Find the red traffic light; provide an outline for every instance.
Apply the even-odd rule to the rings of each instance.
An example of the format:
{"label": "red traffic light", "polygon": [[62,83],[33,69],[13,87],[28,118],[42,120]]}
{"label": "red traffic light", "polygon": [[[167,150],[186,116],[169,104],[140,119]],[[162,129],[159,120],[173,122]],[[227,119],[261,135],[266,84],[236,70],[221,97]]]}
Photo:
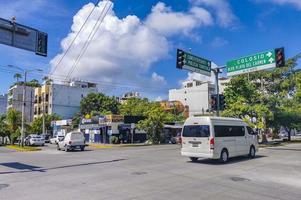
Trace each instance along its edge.
{"label": "red traffic light", "polygon": [[284,48],[278,48],[276,49],[275,50],[275,55],[276,63],[276,67],[284,67],[285,65],[285,59]]}

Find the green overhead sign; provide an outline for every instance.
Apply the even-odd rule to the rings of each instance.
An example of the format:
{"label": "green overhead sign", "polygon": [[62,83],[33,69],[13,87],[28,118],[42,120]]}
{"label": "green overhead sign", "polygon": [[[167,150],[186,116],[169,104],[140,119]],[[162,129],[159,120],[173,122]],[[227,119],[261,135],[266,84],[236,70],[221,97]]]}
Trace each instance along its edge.
{"label": "green overhead sign", "polygon": [[177,68],[181,69],[185,69],[190,71],[199,73],[204,75],[211,76],[211,61],[208,60],[194,55],[179,49],[177,51]]}
{"label": "green overhead sign", "polygon": [[274,68],[277,66],[277,67],[281,67],[285,64],[284,55],[284,49],[282,48],[277,48],[279,49],[275,49],[268,51],[263,52],[233,60],[227,62],[227,76],[233,76],[246,73]]}

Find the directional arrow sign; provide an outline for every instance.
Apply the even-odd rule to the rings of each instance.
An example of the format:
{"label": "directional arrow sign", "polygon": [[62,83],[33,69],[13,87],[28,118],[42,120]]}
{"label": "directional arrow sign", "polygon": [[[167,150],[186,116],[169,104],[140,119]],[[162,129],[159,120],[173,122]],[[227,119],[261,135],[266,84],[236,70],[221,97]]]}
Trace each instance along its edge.
{"label": "directional arrow sign", "polygon": [[232,76],[247,73],[274,68],[276,67],[276,64],[275,49],[272,50],[244,57],[227,62],[227,76]]}
{"label": "directional arrow sign", "polygon": [[211,61],[208,60],[194,55],[179,49],[177,51],[177,68],[184,69],[194,72],[202,74],[207,76],[211,76]]}

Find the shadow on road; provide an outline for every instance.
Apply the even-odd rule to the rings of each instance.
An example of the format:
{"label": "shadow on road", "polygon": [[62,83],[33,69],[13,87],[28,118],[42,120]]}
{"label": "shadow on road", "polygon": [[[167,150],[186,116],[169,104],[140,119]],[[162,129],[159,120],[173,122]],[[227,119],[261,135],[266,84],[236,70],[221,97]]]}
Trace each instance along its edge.
{"label": "shadow on road", "polygon": [[118,162],[123,161],[128,159],[116,159],[114,160],[105,161],[95,162],[85,163],[69,165],[59,166],[58,167],[44,168],[29,165],[17,162],[5,163],[0,163],[0,165],[8,167],[15,169],[21,170],[23,171],[16,171],[0,172],[0,175],[7,174],[23,173],[32,172],[46,172],[50,170],[60,169],[67,168],[78,167],[83,166],[94,165],[110,163]]}
{"label": "shadow on road", "polygon": [[[212,159],[200,159],[194,162],[190,161],[186,161],[188,162],[193,163],[205,164],[212,165],[224,165],[224,163],[219,162],[218,160]],[[228,164],[233,164],[241,162],[248,161],[250,160],[250,158],[245,156],[238,156],[240,157],[229,158],[229,161],[226,163],[225,164],[230,165]],[[259,155],[252,159],[258,159],[263,158],[268,156],[266,156]]]}
{"label": "shadow on road", "polygon": [[293,151],[301,151],[301,149],[285,148],[281,148],[271,147],[272,148],[268,147],[267,149],[272,150],[280,150]]}

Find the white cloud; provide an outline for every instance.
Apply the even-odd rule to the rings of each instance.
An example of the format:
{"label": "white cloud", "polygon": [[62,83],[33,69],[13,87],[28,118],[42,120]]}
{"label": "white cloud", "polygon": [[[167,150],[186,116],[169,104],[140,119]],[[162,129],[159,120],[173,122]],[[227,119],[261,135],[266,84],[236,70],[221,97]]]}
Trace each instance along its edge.
{"label": "white cloud", "polygon": [[[113,11],[109,12],[91,42],[87,50],[72,74],[70,78],[79,78],[85,80],[96,80],[101,83],[100,87],[108,86],[106,91],[112,91],[115,87],[119,89],[128,85],[137,87],[141,89],[148,87],[155,92],[163,91],[162,84],[166,85],[165,79],[156,73],[152,73],[151,78],[147,76],[151,66],[156,62],[168,57],[172,44],[169,40],[169,36],[173,35],[178,31],[182,31],[188,33],[196,28],[204,26],[211,25],[213,20],[209,12],[202,8],[194,6],[187,12],[175,12],[163,3],[159,2],[152,9],[151,13],[143,21],[134,15],[129,15],[123,18],[118,18]],[[54,78],[59,77],[66,76],[71,69],[73,64],[77,57],[103,8],[107,1],[101,1],[83,30],[79,35],[71,49],[67,54],[53,75]],[[61,41],[62,52],[52,59],[50,63],[53,69],[61,57],[66,51],[69,45],[79,31],[86,18],[95,5],[90,3],[82,7],[74,17],[70,33]],[[154,19],[159,19],[156,23]]]}
{"label": "white cloud", "polygon": [[293,6],[296,6],[297,8],[297,9],[301,10],[301,0],[259,0],[261,1],[257,0],[255,1],[258,2],[272,2],[280,5],[289,4]]}
{"label": "white cloud", "polygon": [[164,77],[159,75],[155,72],[153,72],[152,75],[152,81],[155,81],[153,82],[163,85],[161,84],[166,85],[166,81]]}
{"label": "white cloud", "polygon": [[222,26],[223,27],[228,27],[233,25],[237,19],[237,18],[233,13],[230,4],[225,0],[190,0],[191,3],[195,5],[204,5],[210,7],[215,10],[218,24]]}
{"label": "white cloud", "polygon": [[153,6],[151,14],[147,17],[146,21],[146,25],[156,30],[161,34],[168,36],[182,33],[187,34],[195,28],[201,26],[207,26],[213,24],[213,20],[211,15],[208,11],[203,8],[199,7],[192,7],[188,13],[184,12],[175,12],[169,7],[167,7],[164,3],[160,2]]}

